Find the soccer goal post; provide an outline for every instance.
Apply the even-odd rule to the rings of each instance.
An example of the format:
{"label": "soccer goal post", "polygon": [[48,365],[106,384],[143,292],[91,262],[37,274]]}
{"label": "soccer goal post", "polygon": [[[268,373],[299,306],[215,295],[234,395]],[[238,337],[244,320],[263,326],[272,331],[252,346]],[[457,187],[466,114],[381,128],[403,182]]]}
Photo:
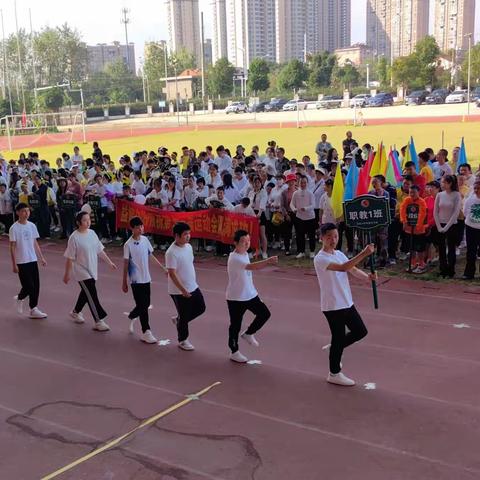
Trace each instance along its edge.
{"label": "soccer goal post", "polygon": [[55,144],[72,143],[86,143],[86,130],[84,113],[81,111],[67,111],[65,112],[9,115],[0,119],[0,150],[3,144],[10,151],[18,149],[24,149],[37,146],[43,146]]}

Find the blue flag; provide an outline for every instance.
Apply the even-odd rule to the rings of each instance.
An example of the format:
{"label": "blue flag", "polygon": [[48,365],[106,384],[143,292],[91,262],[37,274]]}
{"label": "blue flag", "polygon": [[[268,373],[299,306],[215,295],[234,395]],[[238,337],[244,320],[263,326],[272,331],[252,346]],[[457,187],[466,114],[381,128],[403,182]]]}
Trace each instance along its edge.
{"label": "blue flag", "polygon": [[420,169],[418,157],[415,146],[413,136],[411,136],[410,147],[410,160],[414,162],[417,173],[420,173]]}
{"label": "blue flag", "polygon": [[464,137],[462,137],[461,144],[458,161],[457,166],[457,173],[460,166],[468,163],[467,160],[466,150],[465,146]]}
{"label": "blue flag", "polygon": [[356,193],[359,177],[359,169],[356,163],[355,159],[353,159],[350,165],[345,181],[344,197],[344,201],[351,200],[356,197]]}

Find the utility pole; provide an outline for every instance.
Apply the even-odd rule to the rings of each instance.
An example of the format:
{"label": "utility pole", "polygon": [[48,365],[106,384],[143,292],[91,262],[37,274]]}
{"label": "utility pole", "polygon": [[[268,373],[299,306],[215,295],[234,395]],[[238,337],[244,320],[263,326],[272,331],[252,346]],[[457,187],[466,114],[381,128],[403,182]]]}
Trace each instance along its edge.
{"label": "utility pole", "polygon": [[36,113],[38,113],[38,106],[37,85],[36,64],[36,60],[34,42],[34,34],[32,24],[32,20],[31,9],[29,9],[30,32],[31,38],[32,61],[33,73],[34,88],[35,108]]}
{"label": "utility pole", "polygon": [[17,10],[16,0],[14,2],[15,19],[16,31],[17,49],[18,63],[18,72],[21,91],[22,99],[23,112],[26,113],[26,108],[24,88],[23,78],[23,74],[21,60],[20,44],[19,37],[18,25]]}
{"label": "utility pole", "polygon": [[130,22],[129,16],[128,18],[129,11],[130,10],[125,7],[121,10],[123,15],[121,21],[124,25],[125,31],[126,53],[126,57],[127,67],[130,71],[130,56],[128,38],[128,25]]}
{"label": "utility pole", "polygon": [[2,31],[2,39],[3,53],[4,81],[5,87],[8,94],[10,110],[10,114],[13,116],[14,113],[13,108],[12,97],[11,92],[9,75],[7,63],[6,47],[5,38],[5,34],[3,18],[3,12],[4,11],[0,10],[0,15]]}
{"label": "utility pole", "polygon": [[201,69],[202,75],[201,79],[202,83],[202,109],[204,113],[205,111],[205,67],[204,40],[204,15],[202,10],[201,15]]}
{"label": "utility pole", "polygon": [[467,93],[467,115],[470,115],[470,111],[471,93],[470,91],[471,87],[471,57],[472,37],[472,33],[468,33],[470,34],[464,35],[469,38],[468,39],[468,66]]}

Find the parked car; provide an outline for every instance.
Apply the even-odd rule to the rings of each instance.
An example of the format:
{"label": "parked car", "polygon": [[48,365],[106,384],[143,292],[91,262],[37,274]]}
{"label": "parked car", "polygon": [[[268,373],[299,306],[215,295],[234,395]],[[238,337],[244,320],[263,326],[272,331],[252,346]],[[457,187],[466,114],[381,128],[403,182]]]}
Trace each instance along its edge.
{"label": "parked car", "polygon": [[283,107],[287,102],[287,99],[283,99],[279,98],[281,99],[272,99],[265,107],[265,111],[281,111]]}
{"label": "parked car", "polygon": [[480,99],[480,86],[476,86],[478,87],[475,87],[471,94],[471,99],[472,101],[476,101],[476,100]]}
{"label": "parked car", "polygon": [[424,103],[426,99],[428,92],[423,90],[417,90],[419,91],[414,91],[407,95],[405,99],[406,106],[411,105],[420,105]]}
{"label": "parked car", "polygon": [[294,99],[289,101],[283,105],[282,110],[285,111],[293,111],[297,110],[297,105],[301,105],[306,104],[306,101],[304,99],[300,99],[296,100]]}
{"label": "parked car", "polygon": [[228,105],[225,110],[226,115],[227,114],[231,113],[235,113],[237,114],[241,112],[245,113],[249,110],[245,102],[232,102],[232,104]]}
{"label": "parked car", "polygon": [[447,96],[446,99],[445,103],[448,104],[461,103],[465,103],[467,100],[467,90],[456,90]]}
{"label": "parked car", "polygon": [[341,107],[343,101],[343,97],[342,96],[332,95],[328,95],[323,98],[323,99],[316,102],[316,107],[317,109],[326,108],[326,109],[333,108],[337,108]]}
{"label": "parked car", "polygon": [[480,108],[480,98],[476,100],[476,105],[479,109]]}
{"label": "parked car", "polygon": [[393,106],[394,102],[393,95],[389,93],[385,93],[381,92],[382,93],[378,93],[373,97],[372,97],[368,100],[367,105],[369,107],[376,107]]}
{"label": "parked car", "polygon": [[449,94],[450,93],[448,89],[436,89],[429,94],[427,95],[425,100],[426,104],[444,104],[446,99]]}
{"label": "parked car", "polygon": [[265,107],[271,102],[267,101],[263,101],[253,105],[250,110],[252,112],[265,112]]}
{"label": "parked car", "polygon": [[350,107],[353,108],[356,106],[361,108],[365,107],[368,101],[371,97],[371,95],[369,94],[359,94],[357,95],[351,99],[350,103]]}

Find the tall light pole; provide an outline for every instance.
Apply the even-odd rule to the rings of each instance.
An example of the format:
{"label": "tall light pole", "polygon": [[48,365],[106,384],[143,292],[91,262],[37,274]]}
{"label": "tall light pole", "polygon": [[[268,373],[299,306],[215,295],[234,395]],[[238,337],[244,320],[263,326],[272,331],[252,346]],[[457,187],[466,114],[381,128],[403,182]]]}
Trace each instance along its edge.
{"label": "tall light pole", "polygon": [[17,46],[18,66],[18,70],[20,86],[21,90],[22,100],[23,111],[25,114],[26,110],[25,96],[24,89],[23,76],[21,58],[20,44],[19,37],[18,24],[17,11],[16,0],[14,2],[16,33]]}
{"label": "tall light pole", "polygon": [[127,67],[130,71],[130,56],[128,38],[128,25],[130,22],[130,20],[128,16],[129,11],[127,8],[123,8],[122,11],[123,17],[122,15],[121,23],[125,24],[124,25],[125,31],[126,53],[126,57]]}
{"label": "tall light pole", "polygon": [[7,66],[7,59],[6,50],[5,35],[3,17],[3,12],[4,11],[0,10],[0,15],[2,31],[2,39],[3,55],[4,79],[5,87],[8,92],[9,103],[10,109],[10,114],[13,116],[14,113],[12,99],[10,83],[8,67]]}
{"label": "tall light pole", "polygon": [[204,50],[205,46],[204,41],[204,14],[202,10],[201,15],[201,70],[202,74],[201,78],[202,86],[202,107],[204,113],[205,111],[205,54]]}
{"label": "tall light pole", "polygon": [[370,66],[367,62],[366,67],[366,87],[368,91],[370,84]]}
{"label": "tall light pole", "polygon": [[467,115],[470,115],[470,107],[471,95],[470,91],[471,85],[471,49],[472,37],[472,33],[470,33],[465,35],[465,37],[468,37],[468,71],[467,76],[468,74],[467,83]]}

